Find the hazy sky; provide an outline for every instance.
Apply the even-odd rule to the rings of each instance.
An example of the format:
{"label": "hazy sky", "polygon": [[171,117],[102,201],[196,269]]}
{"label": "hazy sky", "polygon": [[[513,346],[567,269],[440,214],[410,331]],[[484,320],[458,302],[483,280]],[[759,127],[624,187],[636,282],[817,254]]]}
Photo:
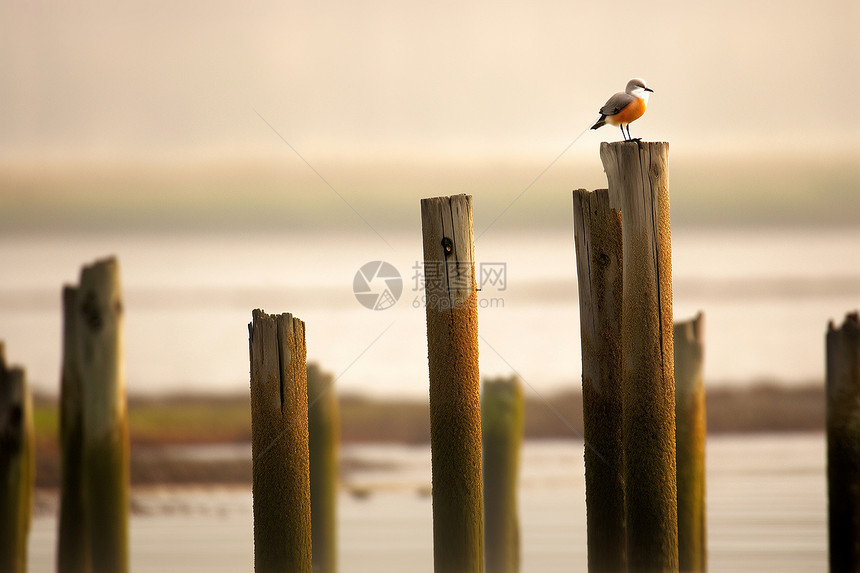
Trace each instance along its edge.
{"label": "hazy sky", "polygon": [[[422,155],[513,155],[551,158],[596,118],[596,110],[632,76],[643,76],[656,91],[645,117],[632,126],[634,136],[669,140],[676,150],[715,147],[859,148],[860,118],[850,100],[860,92],[860,4],[855,0],[594,1],[544,0],[525,2],[454,1],[414,2],[399,0],[249,2],[244,0],[22,2],[2,0],[0,19],[0,161],[24,155],[125,156],[227,153],[245,155],[283,153],[284,145],[256,113],[262,115],[295,147],[308,156]],[[593,152],[596,141],[619,138],[616,127],[588,133],[570,153]]]}

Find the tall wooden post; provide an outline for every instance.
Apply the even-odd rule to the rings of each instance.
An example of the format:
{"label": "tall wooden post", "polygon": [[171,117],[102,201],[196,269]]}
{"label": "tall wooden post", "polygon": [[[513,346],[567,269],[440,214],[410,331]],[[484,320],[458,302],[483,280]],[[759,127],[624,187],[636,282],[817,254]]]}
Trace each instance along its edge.
{"label": "tall wooden post", "polygon": [[706,417],[705,393],[703,372],[704,352],[704,315],[700,312],[694,319],[674,323],[674,366],[676,395],[676,435],[679,567],[681,571],[693,573],[704,573],[707,569],[706,502],[705,471]]}
{"label": "tall wooden post", "polygon": [[254,554],[255,572],[260,573],[281,572],[312,573],[311,511],[310,495],[305,324],[288,313],[271,316],[260,310],[254,310],[249,327],[253,476]]}
{"label": "tall wooden post", "polygon": [[827,450],[827,467],[829,510],[829,560],[831,573],[855,572],[860,570],[860,408],[860,315],[856,312],[847,315],[842,326],[838,329],[831,321],[826,337]]}
{"label": "tall wooden post", "polygon": [[333,388],[333,376],[329,373],[323,372],[317,364],[310,364],[307,369],[310,492],[311,500],[312,556],[314,573],[337,573],[337,497],[339,478],[338,450],[340,435],[340,424],[337,397]]}
{"label": "tall wooden post", "polygon": [[76,361],[82,384],[83,420],[84,497],[87,509],[91,564],[93,573],[115,573],[127,571],[129,564],[128,539],[128,517],[130,505],[129,476],[129,443],[123,348],[123,315],[118,262],[114,257],[96,262],[82,269],[76,305]]}
{"label": "tall wooden post", "polygon": [[622,433],[622,233],[621,214],[610,206],[609,190],[586,191],[581,189],[573,192],[574,226],[577,266],[581,333],[583,413],[585,448],[588,566],[591,573],[627,572]]}
{"label": "tall wooden post", "polygon": [[83,391],[77,353],[78,288],[66,285],[63,290],[63,347],[59,412],[60,418],[61,479],[57,563],[57,573],[87,573],[91,570],[89,529],[84,492],[85,486],[83,448]]}
{"label": "tall wooden post", "polygon": [[517,503],[518,477],[520,462],[520,453],[524,429],[524,401],[522,384],[517,376],[484,381],[481,399],[481,411],[483,454],[484,498],[485,564],[487,573],[518,573],[520,569],[520,533]]}
{"label": "tall wooden post", "polygon": [[429,363],[434,550],[434,564],[436,573],[475,573],[483,570],[483,518],[481,462],[481,432],[477,324],[477,293],[474,269],[474,250],[471,197],[466,195],[448,196],[421,200],[428,349]]}
{"label": "tall wooden post", "polygon": [[623,436],[625,468],[628,567],[631,572],[678,572],[678,551],[673,344],[671,245],[667,164],[669,144],[653,142],[601,143],[600,154],[607,175],[612,206],[621,208],[623,230],[623,314],[622,344],[623,366]]}
{"label": "tall wooden post", "polygon": [[29,388],[26,383],[24,369],[16,367],[7,367],[3,345],[0,341],[0,572],[23,573],[27,570],[27,543],[32,517],[33,495],[35,472],[34,438],[32,404]]}

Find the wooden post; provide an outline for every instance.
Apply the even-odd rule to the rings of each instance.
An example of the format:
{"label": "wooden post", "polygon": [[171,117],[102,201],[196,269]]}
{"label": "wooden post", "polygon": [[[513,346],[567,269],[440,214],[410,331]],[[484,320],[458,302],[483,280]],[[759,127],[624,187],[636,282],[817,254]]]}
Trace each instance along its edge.
{"label": "wooden post", "polygon": [[439,573],[473,573],[483,571],[483,524],[481,458],[481,435],[477,323],[477,292],[474,271],[474,251],[471,196],[457,195],[421,200],[428,349],[429,364],[434,550],[434,570]]}
{"label": "wooden post", "polygon": [[26,383],[24,370],[16,367],[8,368],[5,359],[4,346],[0,341],[0,489],[0,566],[0,572],[23,573],[27,570],[27,541],[32,518],[33,494],[35,473],[34,438],[32,404],[30,393]]}
{"label": "wooden post", "polygon": [[312,557],[314,573],[335,573],[337,569],[337,521],[336,514],[339,477],[338,448],[340,436],[340,424],[337,397],[333,389],[333,376],[325,372],[316,364],[310,364],[307,369],[310,486],[312,541]]}
{"label": "wooden post", "polygon": [[693,319],[674,323],[674,366],[676,395],[676,440],[679,568],[682,572],[703,573],[707,570],[706,502],[705,477],[706,411],[703,371],[704,349],[704,318],[701,312]]}
{"label": "wooden post", "polygon": [[481,401],[481,411],[483,454],[483,482],[485,529],[485,564],[487,573],[518,573],[520,569],[520,534],[517,504],[518,477],[521,447],[524,429],[524,401],[522,385],[517,376],[506,379],[484,380]]}
{"label": "wooden post", "polygon": [[76,360],[82,384],[83,420],[84,497],[87,509],[91,564],[93,573],[115,573],[128,571],[129,562],[128,543],[128,522],[130,503],[129,480],[129,444],[123,349],[123,315],[118,262],[114,257],[96,262],[82,269],[77,299],[76,336]]}
{"label": "wooden post", "polygon": [[63,290],[63,347],[60,400],[60,421],[61,477],[57,556],[57,572],[62,573],[87,573],[91,570],[89,530],[84,492],[83,427],[83,392],[76,347],[78,307],[78,289],[67,285]]}
{"label": "wooden post", "polygon": [[573,192],[575,245],[576,249],[581,332],[583,413],[585,448],[588,566],[591,573],[627,572],[622,431],[622,234],[621,214],[610,206],[609,190],[598,190],[592,193],[581,189]]}
{"label": "wooden post", "polygon": [[607,175],[612,206],[621,208],[623,230],[623,303],[622,316],[623,396],[623,440],[624,444],[628,567],[631,572],[678,572],[676,467],[671,258],[671,246],[667,165],[668,144],[651,142],[601,143],[600,154]]}
{"label": "wooden post", "polygon": [[260,573],[281,572],[312,573],[311,511],[310,495],[305,324],[288,313],[271,316],[260,310],[254,310],[249,328],[253,474],[254,553],[255,572]]}
{"label": "wooden post", "polygon": [[837,329],[831,321],[826,337],[827,450],[827,467],[829,510],[829,560],[831,573],[855,572],[860,570],[860,478],[860,317],[856,311],[847,315],[842,326]]}

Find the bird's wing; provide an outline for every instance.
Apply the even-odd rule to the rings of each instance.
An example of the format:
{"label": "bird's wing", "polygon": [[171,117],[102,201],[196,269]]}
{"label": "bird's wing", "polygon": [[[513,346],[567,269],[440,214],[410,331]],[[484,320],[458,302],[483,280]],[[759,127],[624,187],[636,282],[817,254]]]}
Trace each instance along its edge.
{"label": "bird's wing", "polygon": [[628,94],[623,92],[620,92],[613,95],[598,112],[609,117],[618,113],[634,100],[634,96]]}

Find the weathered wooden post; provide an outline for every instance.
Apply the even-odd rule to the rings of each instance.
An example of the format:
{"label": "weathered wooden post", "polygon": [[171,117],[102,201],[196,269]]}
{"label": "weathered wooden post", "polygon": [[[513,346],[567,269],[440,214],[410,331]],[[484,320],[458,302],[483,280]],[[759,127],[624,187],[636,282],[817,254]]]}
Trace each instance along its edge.
{"label": "weathered wooden post", "polygon": [[249,329],[253,475],[254,559],[256,573],[282,572],[312,573],[311,513],[308,434],[308,410],[305,329],[304,322],[288,313],[272,316],[254,309]]}
{"label": "weathered wooden post", "polygon": [[618,142],[601,144],[600,154],[607,175],[612,206],[621,208],[623,231],[623,300],[622,319],[624,468],[628,567],[631,572],[678,572],[678,551],[673,344],[671,243],[667,164],[668,144],[664,142]]}
{"label": "weathered wooden post", "polygon": [[481,457],[481,435],[477,322],[477,291],[474,270],[474,250],[471,195],[448,196],[421,200],[428,349],[429,362],[434,550],[434,570],[439,573],[475,573],[483,570],[483,523]]}
{"label": "weathered wooden post", "polygon": [[335,573],[337,569],[337,497],[339,478],[338,449],[340,434],[340,424],[337,397],[333,389],[333,376],[325,372],[316,364],[309,364],[307,370],[310,490],[311,503],[312,551],[313,573]]}
{"label": "weathered wooden post", "polygon": [[485,552],[485,564],[487,573],[518,573],[520,569],[520,534],[517,501],[518,477],[520,462],[520,453],[524,429],[524,400],[521,380],[516,376],[484,381],[481,399],[481,411],[483,454],[483,476]]}
{"label": "weathered wooden post", "polygon": [[87,573],[91,570],[89,530],[84,492],[83,419],[83,392],[76,347],[78,307],[78,288],[66,285],[63,290],[63,347],[59,412],[60,416],[59,436],[61,453],[61,478],[57,557],[57,572],[62,573]]}
{"label": "weathered wooden post", "polygon": [[573,191],[575,245],[576,249],[581,335],[583,413],[585,448],[588,566],[591,573],[627,572],[623,463],[622,424],[622,234],[621,214],[610,206],[609,191],[604,189],[591,192],[582,189]]}
{"label": "weathered wooden post", "polygon": [[123,349],[123,312],[118,263],[115,258],[108,258],[83,267],[76,301],[76,361],[82,385],[83,420],[84,497],[86,505],[92,572],[117,573],[127,571],[129,563],[128,542],[128,516],[130,507],[129,444]]}
{"label": "weathered wooden post", "polygon": [[694,319],[674,323],[674,352],[676,437],[679,570],[685,572],[702,573],[707,570],[706,501],[705,477],[706,409],[703,371],[704,351],[704,315],[700,312]]}
{"label": "weathered wooden post", "polygon": [[0,571],[15,573],[25,573],[27,569],[27,543],[32,517],[33,495],[35,472],[33,417],[31,395],[26,383],[24,369],[16,367],[6,367],[4,344],[0,341],[0,489]]}
{"label": "weathered wooden post", "polygon": [[846,573],[860,570],[860,408],[860,316],[856,311],[847,315],[842,326],[838,329],[831,321],[826,337],[827,453],[827,466],[829,509],[829,560],[831,573]]}

